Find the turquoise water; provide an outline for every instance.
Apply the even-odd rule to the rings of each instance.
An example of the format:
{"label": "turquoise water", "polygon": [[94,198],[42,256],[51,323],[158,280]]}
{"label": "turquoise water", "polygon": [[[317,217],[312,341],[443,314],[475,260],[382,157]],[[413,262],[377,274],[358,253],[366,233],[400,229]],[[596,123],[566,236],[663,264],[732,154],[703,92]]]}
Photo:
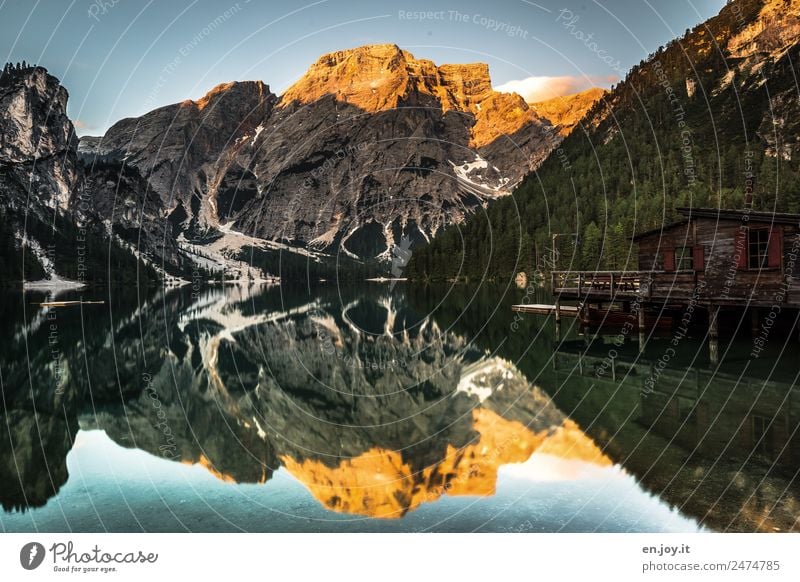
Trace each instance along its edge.
{"label": "turquoise water", "polygon": [[497,493],[489,496],[441,497],[398,519],[375,519],[326,511],[302,483],[284,469],[279,469],[266,484],[230,484],[217,479],[203,467],[180,465],[137,450],[120,448],[103,431],[80,431],[66,461],[70,477],[57,496],[40,509],[3,515],[5,531],[208,531],[434,531],[567,532],[606,531],[683,532],[700,530],[697,523],[646,492],[619,467],[597,468],[587,464],[538,454],[526,462],[500,471]]}
{"label": "turquoise water", "polygon": [[[727,359],[717,368],[704,360],[702,339],[686,338],[651,390],[642,389],[670,338],[651,338],[643,355],[636,343],[582,332],[570,321],[556,335],[552,320],[539,317],[516,319],[509,308],[524,292],[509,289],[412,287],[375,284],[355,291],[324,287],[310,291],[260,287],[214,287],[194,294],[186,288],[142,298],[105,290],[95,294],[107,304],[46,310],[31,297],[6,300],[2,320],[12,344],[0,360],[5,427],[0,456],[5,475],[0,488],[2,531],[404,531],[607,532],[782,531],[794,528],[797,487],[795,362],[777,349],[748,364],[744,339],[722,346]],[[614,348],[613,373],[600,373]]]}

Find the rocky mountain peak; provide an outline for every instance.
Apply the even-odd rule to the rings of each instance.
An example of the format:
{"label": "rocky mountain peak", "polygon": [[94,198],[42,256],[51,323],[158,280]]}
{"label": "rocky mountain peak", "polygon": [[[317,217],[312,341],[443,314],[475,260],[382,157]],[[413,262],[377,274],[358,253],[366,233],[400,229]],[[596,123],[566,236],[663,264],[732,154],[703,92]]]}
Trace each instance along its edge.
{"label": "rocky mountain peak", "polygon": [[[155,109],[138,118],[126,118],[116,122],[103,137],[85,136],[81,138],[79,152],[84,155],[116,155],[150,149],[152,154],[164,158],[168,153],[173,139],[180,139],[182,147],[194,146],[204,148],[208,145],[205,141],[206,137],[224,145],[234,140],[239,134],[251,129],[270,111],[276,97],[262,81],[238,81],[217,85],[199,100],[187,100]],[[194,128],[195,134],[188,136],[192,143],[184,143],[185,137],[183,132],[187,124]],[[225,125],[225,131],[220,132],[220,125]],[[154,140],[159,137],[164,139],[160,143]],[[136,159],[128,161],[138,166]]]}
{"label": "rocky mountain peak", "polygon": [[469,114],[476,118],[471,130],[470,147],[480,148],[487,145],[503,135],[512,135],[525,125],[532,123],[545,124],[519,95],[493,91],[488,65],[484,63],[452,64],[437,65],[431,60],[415,58],[412,54],[392,44],[365,46],[324,55],[308,69],[307,73],[283,94],[280,105],[287,107],[293,104],[306,105],[332,95],[336,100],[357,107],[365,112],[374,113],[406,106],[429,107],[441,110],[443,114],[452,111]]}
{"label": "rocky mountain peak", "polygon": [[0,200],[6,200],[10,208],[53,208],[66,208],[77,181],[75,147],[77,142],[73,125],[66,113],[68,93],[58,80],[41,67],[13,66],[7,64],[0,76],[0,163],[8,168],[6,178],[0,186]]}
{"label": "rocky mountain peak", "polygon": [[42,67],[29,67],[18,69],[6,67],[0,77],[0,159],[7,162],[16,163],[52,156],[69,150],[74,139],[74,128],[66,113],[68,94],[64,87]]}
{"label": "rocky mountain peak", "polygon": [[475,113],[480,103],[493,94],[488,65],[481,63],[437,66],[433,61],[415,58],[412,54],[392,44],[369,45],[323,55],[308,70],[305,75],[287,90],[281,101],[285,107],[293,103],[308,104],[331,94],[338,100],[374,113],[404,105],[426,105],[437,102],[443,111],[455,110]]}
{"label": "rocky mountain peak", "polygon": [[366,111],[373,112],[396,107],[398,96],[406,92],[408,85],[407,54],[395,45],[385,45],[372,45],[326,54],[320,57],[297,82],[288,89],[281,99],[281,104],[288,105],[295,102],[302,104],[314,102],[328,95],[334,95],[336,99],[356,106]]}
{"label": "rocky mountain peak", "polygon": [[[119,121],[101,138],[82,138],[79,151],[85,159],[122,162],[139,172],[161,206],[149,214],[154,224],[166,216],[181,249],[196,263],[213,254],[225,255],[225,261],[238,260],[242,246],[256,246],[272,253],[280,244],[299,248],[299,252],[340,252],[352,258],[390,260],[395,244],[407,239],[413,244],[428,240],[446,225],[457,223],[492,199],[507,195],[526,173],[536,168],[561,138],[548,120],[538,115],[518,94],[494,91],[487,63],[437,65],[433,61],[419,58],[393,44],[364,46],[323,55],[278,99],[261,81],[220,84],[202,98],[160,108],[138,118]],[[199,252],[192,244],[206,245]]]}
{"label": "rocky mountain peak", "polygon": [[[763,0],[763,3],[754,19],[750,20],[744,17],[742,9],[738,8],[735,12],[740,29],[727,43],[727,48],[731,56],[740,58],[758,54],[770,54],[777,56],[789,47],[797,44],[800,40],[800,0]],[[733,11],[734,7],[728,6]]]}
{"label": "rocky mountain peak", "polygon": [[170,210],[181,203],[189,216],[197,217],[201,209],[199,203],[191,201],[214,188],[227,166],[230,157],[242,142],[241,138],[261,123],[269,114],[277,98],[262,81],[245,81],[217,85],[198,101],[188,100],[156,109],[141,117],[124,119],[114,124],[102,138],[82,137],[79,151],[84,157],[97,156],[115,158],[125,157],[127,164],[138,169]]}
{"label": "rocky mountain peak", "polygon": [[486,99],[477,104],[475,114],[476,122],[471,131],[471,147],[480,148],[492,143],[503,135],[512,136],[522,128],[530,124],[545,126],[547,121],[539,117],[528,105],[521,96],[514,93],[506,93],[492,92]]}
{"label": "rocky mountain peak", "polygon": [[595,87],[582,92],[557,97],[544,101],[531,104],[532,109],[538,114],[550,121],[553,126],[557,127],[561,135],[568,135],[584,116],[589,109],[600,99],[609,92],[604,89]]}
{"label": "rocky mountain peak", "polygon": [[269,87],[261,81],[233,81],[235,82],[221,83],[214,87],[205,95],[200,99],[196,101],[188,100],[183,102],[183,106],[191,106],[201,111],[223,99],[230,101],[234,99],[264,99],[271,95]]}

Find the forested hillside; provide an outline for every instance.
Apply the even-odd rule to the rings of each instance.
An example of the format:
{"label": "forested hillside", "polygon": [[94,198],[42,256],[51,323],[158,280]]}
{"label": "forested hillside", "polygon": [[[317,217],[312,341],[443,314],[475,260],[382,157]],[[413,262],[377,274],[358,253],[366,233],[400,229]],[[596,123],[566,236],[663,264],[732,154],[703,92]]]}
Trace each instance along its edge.
{"label": "forested hillside", "polygon": [[411,278],[506,278],[517,272],[553,268],[553,233],[557,235],[557,268],[616,269],[637,267],[630,236],[676,219],[675,206],[742,208],[750,201],[758,209],[800,212],[799,68],[800,6],[798,0],[743,0],[730,3],[717,16],[663,47],[631,70],[627,77],[598,103],[537,172],[530,174],[511,197],[493,203],[462,225],[449,228],[427,246],[416,249],[406,271]]}

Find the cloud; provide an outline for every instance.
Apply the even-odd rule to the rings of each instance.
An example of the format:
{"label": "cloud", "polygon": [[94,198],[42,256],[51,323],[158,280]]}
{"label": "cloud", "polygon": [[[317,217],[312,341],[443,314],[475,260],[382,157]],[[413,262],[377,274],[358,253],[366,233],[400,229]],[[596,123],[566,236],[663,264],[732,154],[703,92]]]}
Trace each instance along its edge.
{"label": "cloud", "polygon": [[519,80],[513,80],[496,87],[495,91],[520,94],[529,104],[583,91],[595,87],[608,88],[620,79],[616,76],[534,76]]}
{"label": "cloud", "polygon": [[85,133],[95,129],[95,126],[87,124],[87,123],[80,119],[73,120],[73,125],[75,129],[77,134],[82,135],[87,134]]}

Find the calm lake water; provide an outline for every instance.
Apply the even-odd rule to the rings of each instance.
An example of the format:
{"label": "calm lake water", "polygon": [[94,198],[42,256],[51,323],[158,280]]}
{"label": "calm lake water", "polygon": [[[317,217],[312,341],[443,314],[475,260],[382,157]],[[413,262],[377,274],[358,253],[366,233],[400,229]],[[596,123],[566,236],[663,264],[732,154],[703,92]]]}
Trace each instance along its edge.
{"label": "calm lake water", "polygon": [[[552,318],[514,315],[509,307],[522,299],[524,291],[488,286],[427,287],[373,283],[358,289],[223,286],[141,294],[111,290],[83,291],[83,299],[106,301],[103,305],[41,308],[42,295],[5,294],[0,313],[4,345],[0,358],[4,425],[0,438],[0,526],[3,531],[405,531],[608,532],[786,531],[799,529],[800,401],[796,383],[800,367],[796,342],[772,341],[756,361],[749,357],[753,342],[745,337],[721,345],[721,365],[710,366],[702,338],[652,337],[641,355],[635,338],[584,333],[566,319],[557,335]],[[543,290],[527,300],[547,302]]]}

